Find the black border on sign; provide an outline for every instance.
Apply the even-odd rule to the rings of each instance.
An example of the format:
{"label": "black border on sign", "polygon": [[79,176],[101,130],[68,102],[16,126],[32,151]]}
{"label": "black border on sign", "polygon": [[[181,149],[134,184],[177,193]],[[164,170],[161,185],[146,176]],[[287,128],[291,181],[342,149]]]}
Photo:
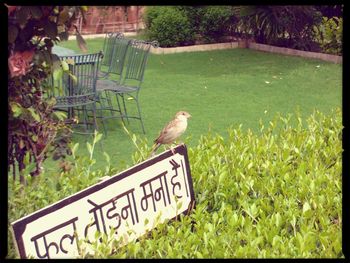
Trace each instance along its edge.
{"label": "black border on sign", "polygon": [[[16,247],[19,255],[22,259],[26,258],[26,254],[23,242],[22,236],[25,230],[28,223],[30,223],[67,205],[77,201],[106,187],[144,169],[173,155],[170,149],[167,151],[152,158],[142,162],[106,180],[89,187],[77,193],[55,203],[45,208],[43,208],[27,216],[12,223],[12,228]],[[183,144],[173,148],[175,154],[178,153],[183,156],[184,155],[186,172],[189,185],[188,185],[190,192],[190,204],[186,210],[181,213],[186,215],[192,210],[195,205],[195,199],[192,180],[189,163],[187,147]],[[171,220],[175,219],[178,215],[174,216],[176,217],[169,219]]]}

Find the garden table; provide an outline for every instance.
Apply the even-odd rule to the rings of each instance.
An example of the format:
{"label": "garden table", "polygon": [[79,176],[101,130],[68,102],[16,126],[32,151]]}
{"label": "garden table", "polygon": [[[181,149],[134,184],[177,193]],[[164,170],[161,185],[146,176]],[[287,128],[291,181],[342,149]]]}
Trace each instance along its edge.
{"label": "garden table", "polygon": [[57,55],[60,56],[66,56],[77,55],[77,53],[73,50],[59,46],[54,45],[52,49],[52,53]]}
{"label": "garden table", "polygon": [[[58,81],[63,89],[60,94],[55,95],[58,104],[54,105],[56,109],[66,109],[68,114],[68,118],[74,117],[74,109],[78,110],[82,110],[85,116],[84,119],[88,118],[85,106],[89,104],[93,104],[94,127],[97,128],[95,120],[95,106],[96,86],[97,74],[99,67],[99,62],[101,61],[103,54],[102,52],[91,54],[79,54],[71,50],[59,47],[51,52],[59,56],[60,60],[65,61],[71,60],[68,64],[70,72],[69,74],[63,74],[59,79],[53,80],[53,82]],[[62,55],[70,53],[72,55]]]}

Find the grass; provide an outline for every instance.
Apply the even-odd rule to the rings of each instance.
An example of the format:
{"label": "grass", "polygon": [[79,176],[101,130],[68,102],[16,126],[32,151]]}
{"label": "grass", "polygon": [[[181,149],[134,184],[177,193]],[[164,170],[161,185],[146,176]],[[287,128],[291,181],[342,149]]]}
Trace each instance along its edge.
{"label": "grass", "polygon": [[[303,116],[311,114],[315,108],[327,114],[333,107],[342,107],[342,66],[317,60],[266,53],[247,49],[233,49],[227,50],[160,55],[150,54],[144,81],[140,94],[140,101],[146,132],[143,136],[139,121],[133,119],[127,127],[131,133],[134,133],[148,140],[150,145],[163,127],[173,116],[178,110],[187,110],[192,116],[188,128],[183,138],[189,147],[196,146],[201,135],[208,134],[208,129],[225,137],[227,128],[231,125],[235,127],[243,123],[243,129],[257,130],[260,118],[265,124],[278,112],[283,114],[293,113],[297,107]],[[96,164],[95,169],[103,168],[106,163],[103,151],[107,152],[111,160],[111,166],[122,169],[132,163],[131,156],[136,150],[130,138],[123,129],[119,119],[109,120],[108,129],[108,134],[102,141],[103,147],[97,147],[95,151]],[[90,52],[98,52],[102,47],[103,39],[86,39]],[[77,134],[73,140],[80,143],[79,154],[88,155],[85,145],[86,140],[93,140]],[[44,165],[47,171],[57,172],[57,165],[50,160]],[[67,41],[59,45],[79,51],[75,41]],[[128,101],[130,110],[134,106],[133,101]]]}

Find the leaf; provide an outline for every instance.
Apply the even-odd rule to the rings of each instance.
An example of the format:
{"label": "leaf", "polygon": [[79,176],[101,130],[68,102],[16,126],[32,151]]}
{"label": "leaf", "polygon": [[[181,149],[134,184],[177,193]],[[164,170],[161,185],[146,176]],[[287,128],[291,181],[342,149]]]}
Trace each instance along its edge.
{"label": "leaf", "polygon": [[308,202],[305,202],[303,206],[303,211],[302,209],[303,214],[304,214],[311,209],[311,208]]}
{"label": "leaf", "polygon": [[63,71],[69,71],[69,66],[67,62],[63,60],[62,62],[61,60],[61,63]]}
{"label": "leaf", "polygon": [[60,68],[61,69],[57,69],[53,71],[53,86],[58,88],[61,89],[62,87],[63,70]]}
{"label": "leaf", "polygon": [[38,136],[35,134],[33,135],[32,136],[32,141],[36,142],[38,140]]}
{"label": "leaf", "polygon": [[91,156],[92,152],[92,145],[88,142],[86,143],[88,150],[88,151]]}
{"label": "leaf", "polygon": [[110,156],[105,152],[103,152],[104,155],[106,159],[107,163],[110,163]]}
{"label": "leaf", "polygon": [[101,132],[100,134],[99,132],[97,135],[96,133],[95,139],[95,143],[96,143],[101,140],[102,136]]}
{"label": "leaf", "polygon": [[29,151],[25,154],[24,159],[23,163],[26,165],[24,166],[26,166],[30,164],[30,155]]}
{"label": "leaf", "polygon": [[54,111],[53,113],[59,120],[63,120],[67,118],[67,113],[60,111]]}
{"label": "leaf", "polygon": [[72,150],[72,153],[74,156],[79,146],[79,143],[75,143],[71,150]]}
{"label": "leaf", "polygon": [[68,73],[71,78],[72,78],[74,84],[75,86],[78,82],[78,80],[76,76],[70,72]]}
{"label": "leaf", "polygon": [[40,122],[41,118],[40,120],[40,115],[36,112],[34,108],[30,107],[29,109],[28,107],[28,110],[33,118],[34,118],[35,121]]}
{"label": "leaf", "polygon": [[281,242],[281,237],[279,236],[274,236],[272,243],[272,245],[274,248],[277,244],[277,242]]}
{"label": "leaf", "polygon": [[280,227],[281,223],[281,216],[279,212],[277,212],[275,216],[276,222],[275,221],[276,227]]}
{"label": "leaf", "polygon": [[18,35],[18,29],[17,27],[13,25],[9,25],[8,28],[8,43],[14,43]]}
{"label": "leaf", "polygon": [[86,42],[85,41],[82,36],[78,33],[77,32],[76,37],[77,43],[79,48],[84,52],[87,52],[88,51]]}
{"label": "leaf", "polygon": [[247,167],[248,170],[252,168],[253,166],[253,162],[250,162]]}
{"label": "leaf", "polygon": [[10,102],[11,111],[13,112],[13,115],[15,118],[19,117],[22,113],[23,112],[22,109],[21,105],[15,102]]}

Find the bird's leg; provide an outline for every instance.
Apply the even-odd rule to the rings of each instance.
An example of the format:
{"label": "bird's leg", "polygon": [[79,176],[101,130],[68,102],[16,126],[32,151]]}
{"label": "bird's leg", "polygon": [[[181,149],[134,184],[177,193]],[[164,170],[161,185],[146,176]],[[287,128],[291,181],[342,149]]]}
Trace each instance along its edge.
{"label": "bird's leg", "polygon": [[175,154],[174,146],[173,148],[172,145],[174,144],[171,144],[169,148],[171,151],[174,156]]}

